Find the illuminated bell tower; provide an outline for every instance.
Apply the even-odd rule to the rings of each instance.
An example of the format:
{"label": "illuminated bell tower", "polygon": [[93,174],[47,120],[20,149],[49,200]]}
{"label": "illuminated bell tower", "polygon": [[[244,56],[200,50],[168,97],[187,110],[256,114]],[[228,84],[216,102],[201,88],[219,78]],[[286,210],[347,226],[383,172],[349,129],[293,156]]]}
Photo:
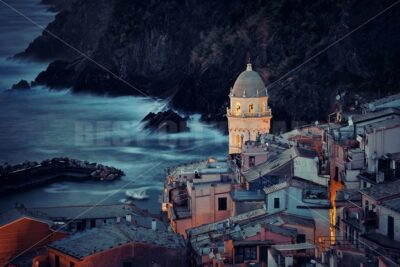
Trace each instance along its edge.
{"label": "illuminated bell tower", "polygon": [[270,121],[272,117],[271,110],[268,105],[268,95],[267,90],[263,81],[259,74],[252,69],[252,66],[249,62],[245,71],[244,71],[238,76],[230,93],[230,108],[227,109],[228,126],[229,134],[229,154],[236,154],[241,152],[242,145],[249,140],[255,141],[260,134],[265,134],[270,132]]}

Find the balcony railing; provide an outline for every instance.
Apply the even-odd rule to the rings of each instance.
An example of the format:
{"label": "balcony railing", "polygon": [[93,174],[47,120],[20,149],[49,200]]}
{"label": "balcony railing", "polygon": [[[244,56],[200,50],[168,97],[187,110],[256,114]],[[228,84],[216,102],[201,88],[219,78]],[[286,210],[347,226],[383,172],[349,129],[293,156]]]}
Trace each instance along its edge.
{"label": "balcony railing", "polygon": [[272,116],[271,110],[269,109],[265,112],[236,112],[230,109],[227,109],[227,115],[230,117],[239,117],[243,118],[252,117],[265,117]]}

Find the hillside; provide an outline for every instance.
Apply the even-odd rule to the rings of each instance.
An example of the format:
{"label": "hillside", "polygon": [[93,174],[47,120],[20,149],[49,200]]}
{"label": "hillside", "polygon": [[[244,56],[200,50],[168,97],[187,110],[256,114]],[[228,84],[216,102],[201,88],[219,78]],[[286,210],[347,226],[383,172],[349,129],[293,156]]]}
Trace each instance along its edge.
{"label": "hillside", "polygon": [[[190,0],[169,0],[135,1],[113,0],[75,0],[74,5],[62,5],[62,0],[46,0],[46,2],[56,1],[60,11],[54,22],[48,25],[49,30],[111,71],[116,75],[147,94],[166,98],[174,94],[172,102],[174,107],[191,112],[200,112],[207,118],[218,117],[224,113],[230,87],[239,73],[244,69],[249,55],[254,67],[271,86],[269,92],[275,120],[300,120],[304,121],[323,120],[333,108],[333,100],[338,90],[375,97],[399,91],[400,48],[400,5],[397,5],[293,72],[288,73],[311,57],[395,2],[387,0],[379,1],[334,0],[318,1],[294,0],[247,1],[241,0],[202,1]],[[88,91],[101,94],[118,95],[139,94],[135,90],[75,51],[45,32],[30,44],[17,58],[53,61],[47,70],[39,75],[34,82],[56,88],[72,87],[75,92]]]}

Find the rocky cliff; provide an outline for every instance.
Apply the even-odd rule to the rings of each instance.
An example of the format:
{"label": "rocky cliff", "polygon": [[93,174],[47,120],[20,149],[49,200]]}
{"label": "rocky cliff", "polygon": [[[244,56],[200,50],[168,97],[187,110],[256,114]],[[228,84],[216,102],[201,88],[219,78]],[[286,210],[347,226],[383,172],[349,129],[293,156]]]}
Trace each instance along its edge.
{"label": "rocky cliff", "polygon": [[[34,40],[25,51],[17,55],[18,58],[32,58],[40,60],[55,60],[46,71],[38,76],[35,82],[57,88],[72,87],[76,91],[90,91],[109,95],[139,94],[134,87],[150,95],[165,97],[173,95],[172,104],[177,108],[202,113],[206,119],[224,114],[230,87],[239,73],[243,71],[249,55],[254,67],[271,86],[269,92],[275,120],[298,120],[309,121],[326,118],[327,113],[331,111],[334,95],[339,91],[360,92],[378,97],[399,90],[400,48],[400,4],[395,6],[311,60],[306,61],[396,1],[389,0],[334,0],[318,1],[296,0],[220,0],[216,1],[176,0],[127,1],[121,0],[75,0],[74,5],[60,5],[61,0],[45,0],[57,2],[60,12],[47,29],[84,54],[78,52],[46,33]],[[95,63],[102,65],[114,74],[108,72]]]}

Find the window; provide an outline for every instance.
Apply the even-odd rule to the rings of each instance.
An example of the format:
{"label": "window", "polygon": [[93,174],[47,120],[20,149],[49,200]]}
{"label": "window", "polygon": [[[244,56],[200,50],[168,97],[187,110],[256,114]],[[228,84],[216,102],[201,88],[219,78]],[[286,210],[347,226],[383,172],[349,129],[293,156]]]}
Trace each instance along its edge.
{"label": "window", "polygon": [[253,113],[254,111],[254,106],[255,105],[251,104],[249,106],[249,113]]}
{"label": "window", "polygon": [[394,239],[394,217],[390,216],[388,216],[387,225],[387,234],[388,238],[393,239]]}
{"label": "window", "polygon": [[243,247],[235,247],[235,260],[235,264],[240,263],[244,262]]}
{"label": "window", "polygon": [[75,263],[74,262],[70,262],[69,267],[75,267]]}
{"label": "window", "polygon": [[221,198],[218,198],[218,210],[221,211],[227,210],[227,198],[225,197]]}
{"label": "window", "polygon": [[305,234],[298,234],[296,237],[296,243],[305,243],[306,239],[306,238]]}
{"label": "window", "polygon": [[236,247],[234,248],[235,252],[235,264],[239,263],[243,263],[243,261],[248,260],[256,260],[257,258],[257,247],[253,246],[247,246],[245,247]]}
{"label": "window", "polygon": [[238,113],[238,115],[241,111],[240,103],[236,103],[236,113]]}
{"label": "window", "polygon": [[250,156],[249,159],[249,167],[254,167],[255,165],[255,156]]}
{"label": "window", "polygon": [[363,181],[363,188],[367,188],[367,182],[365,181]]}
{"label": "window", "polygon": [[280,199],[278,198],[274,198],[274,207],[275,209],[279,209],[280,207]]}
{"label": "window", "polygon": [[256,247],[245,247],[244,250],[244,259],[247,260],[255,260],[257,257],[257,252]]}
{"label": "window", "polygon": [[[306,242],[306,238],[305,234],[298,234],[296,237],[296,243],[304,243]],[[298,252],[305,252],[305,250],[295,250]]]}
{"label": "window", "polygon": [[91,219],[90,223],[90,227],[92,228],[96,227],[96,220],[95,219]]}
{"label": "window", "polygon": [[58,255],[56,255],[55,258],[55,267],[60,267],[60,259]]}

